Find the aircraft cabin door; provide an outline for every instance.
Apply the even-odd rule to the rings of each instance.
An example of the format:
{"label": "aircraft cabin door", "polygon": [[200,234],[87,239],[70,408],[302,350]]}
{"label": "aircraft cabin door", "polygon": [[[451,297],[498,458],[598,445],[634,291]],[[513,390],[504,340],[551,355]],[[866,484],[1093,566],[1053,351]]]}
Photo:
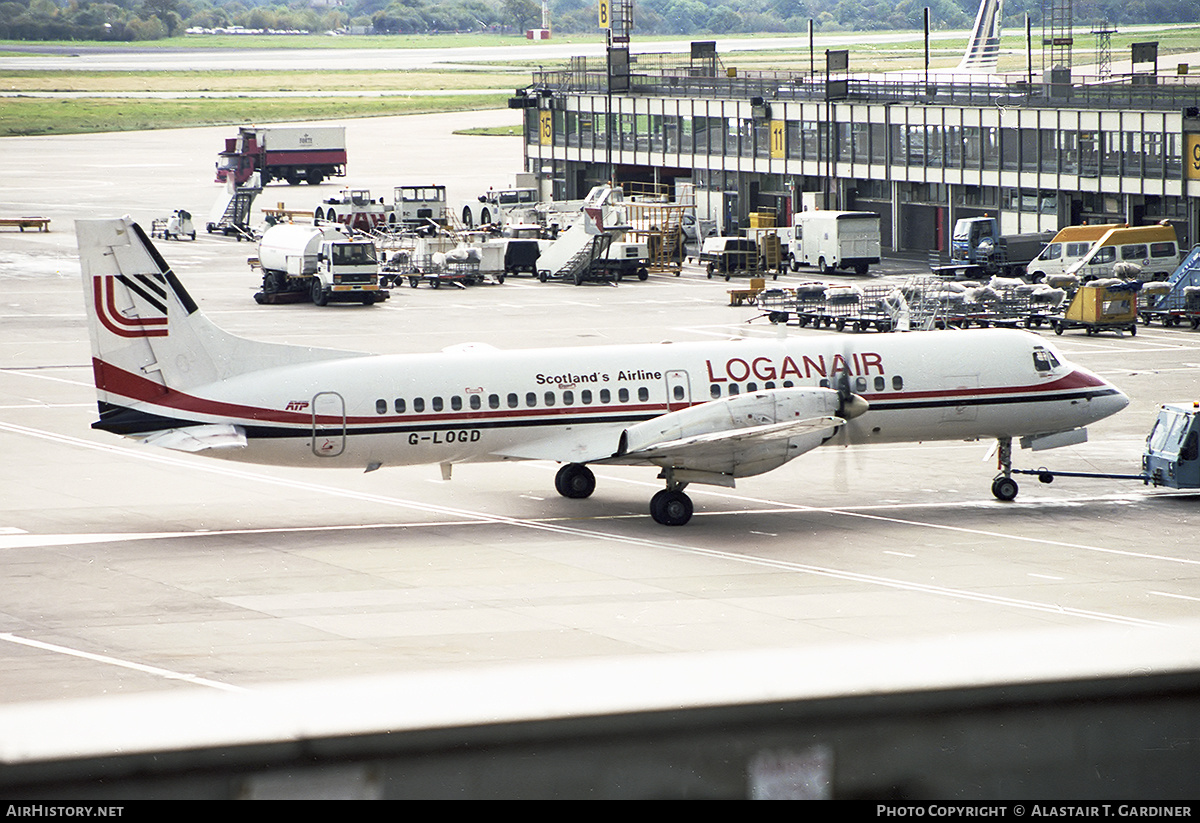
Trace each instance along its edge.
{"label": "aircraft cabin door", "polygon": [[687,372],[683,370],[671,370],[666,372],[665,376],[668,401],[668,410],[673,411],[688,407],[690,403],[690,380]]}
{"label": "aircraft cabin door", "polygon": [[312,446],[313,453],[319,457],[336,457],[341,455],[345,449],[346,429],[346,414],[344,397],[335,392],[320,392],[314,396],[312,404],[313,435]]}
{"label": "aircraft cabin door", "polygon": [[[977,420],[978,408],[976,404],[964,400],[954,405],[943,407],[941,421],[944,423],[971,422]],[[950,377],[947,381],[954,385],[956,391],[966,393],[973,392],[979,388],[979,375],[962,375]]]}

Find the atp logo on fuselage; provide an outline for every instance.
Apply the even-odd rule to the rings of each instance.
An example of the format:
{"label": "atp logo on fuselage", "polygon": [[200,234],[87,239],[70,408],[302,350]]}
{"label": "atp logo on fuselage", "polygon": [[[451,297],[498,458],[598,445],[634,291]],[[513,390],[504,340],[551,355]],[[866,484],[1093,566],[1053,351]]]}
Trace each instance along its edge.
{"label": "atp logo on fuselage", "polygon": [[[103,327],[115,335],[126,338],[149,337],[166,337],[168,333],[168,311],[166,303],[167,290],[165,277],[160,274],[140,274],[131,276],[123,275],[100,275],[93,277],[93,294],[96,313]],[[123,303],[132,303],[125,308],[118,308],[118,298]]]}

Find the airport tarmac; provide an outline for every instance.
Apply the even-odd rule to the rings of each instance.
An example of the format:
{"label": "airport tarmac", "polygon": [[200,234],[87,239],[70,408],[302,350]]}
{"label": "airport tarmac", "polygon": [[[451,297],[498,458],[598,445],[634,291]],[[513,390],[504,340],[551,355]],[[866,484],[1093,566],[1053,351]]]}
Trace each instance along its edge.
{"label": "airport tarmac", "polygon": [[[691,486],[697,514],[687,526],[669,530],[650,520],[647,501],[661,484],[648,469],[602,467],[595,495],[579,502],[555,494],[550,462],[457,466],[448,483],[434,466],[361,473],[245,466],[149,448],[89,428],[96,411],[72,220],[129,213],[145,225],[179,207],[202,217],[217,195],[211,165],[230,127],[67,137],[1,139],[0,216],[49,216],[50,233],[0,231],[0,695],[3,704],[174,690],[239,690],[339,676],[460,670],[497,665],[747,650],[816,650],[969,638],[985,648],[996,634],[1028,636],[1027,655],[1036,656],[1041,632],[1081,630],[1074,666],[1107,659],[1105,646],[1087,641],[1090,626],[1143,635],[1192,619],[1200,605],[1199,498],[1115,480],[1060,480],[1047,486],[1025,477],[1016,502],[998,503],[988,489],[996,468],[987,442],[820,449],[733,489]],[[383,352],[430,351],[472,340],[505,348],[833,333],[767,324],[752,307],[729,307],[724,280],[707,280],[698,269],[621,285],[540,283],[526,277],[468,289],[398,289],[378,306],[256,305],[257,277],[245,263],[255,246],[202,232],[196,241],[160,241],[159,248],[207,315],[233,333],[269,340]],[[452,127],[515,122],[518,112],[495,112],[347,121],[352,176],[314,188],[271,185],[255,205],[309,208],[344,185],[389,191],[403,182],[447,184],[452,202],[510,182],[522,165],[519,139],[452,136]],[[1159,402],[1200,399],[1200,332],[1152,326],[1130,336],[1043,333],[1072,360],[1111,379],[1132,398],[1127,410],[1092,427],[1088,444],[1016,457],[1018,467],[1134,473]]]}

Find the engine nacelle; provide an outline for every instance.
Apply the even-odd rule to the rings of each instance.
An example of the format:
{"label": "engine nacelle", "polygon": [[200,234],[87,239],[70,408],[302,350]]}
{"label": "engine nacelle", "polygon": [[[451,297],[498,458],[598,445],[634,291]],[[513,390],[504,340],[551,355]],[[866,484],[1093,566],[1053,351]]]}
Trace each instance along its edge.
{"label": "engine nacelle", "polygon": [[629,427],[621,434],[618,456],[690,437],[766,425],[837,415],[839,408],[839,395],[835,390],[823,388],[774,389],[711,401],[669,413]]}

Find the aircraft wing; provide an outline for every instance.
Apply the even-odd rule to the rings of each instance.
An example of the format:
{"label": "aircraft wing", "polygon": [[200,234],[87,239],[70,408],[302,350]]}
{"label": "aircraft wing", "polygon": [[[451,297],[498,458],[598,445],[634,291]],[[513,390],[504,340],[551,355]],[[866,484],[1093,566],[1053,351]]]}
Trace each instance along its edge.
{"label": "aircraft wing", "polygon": [[499,456],[553,460],[560,462],[655,465],[676,473],[687,472],[691,481],[730,485],[733,478],[752,476],[772,469],[826,442],[849,419],[863,413],[868,406],[862,398],[827,388],[792,388],[764,390],[749,394],[718,399],[670,411],[644,421],[623,425],[582,438],[569,430],[544,441],[519,446],[515,451],[505,451]]}

